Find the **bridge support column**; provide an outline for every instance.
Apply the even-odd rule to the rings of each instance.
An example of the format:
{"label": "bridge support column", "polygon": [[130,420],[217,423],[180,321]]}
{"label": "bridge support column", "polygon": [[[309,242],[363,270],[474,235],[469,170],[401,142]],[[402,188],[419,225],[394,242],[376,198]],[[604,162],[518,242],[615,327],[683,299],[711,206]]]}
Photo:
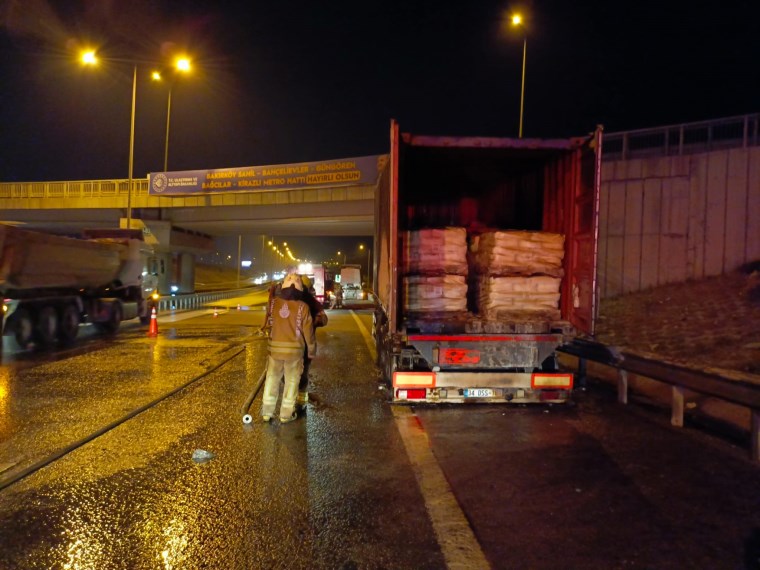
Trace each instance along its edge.
{"label": "bridge support column", "polygon": [[177,274],[179,290],[179,293],[195,293],[195,255],[187,253],[183,253],[178,256],[178,269]]}

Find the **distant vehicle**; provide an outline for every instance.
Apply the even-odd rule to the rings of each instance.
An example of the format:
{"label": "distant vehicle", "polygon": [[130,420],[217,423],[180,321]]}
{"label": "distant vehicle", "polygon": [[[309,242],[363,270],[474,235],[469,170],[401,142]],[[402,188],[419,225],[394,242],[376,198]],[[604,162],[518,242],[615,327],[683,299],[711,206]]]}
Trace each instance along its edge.
{"label": "distant vehicle", "polygon": [[[596,268],[601,129],[588,136],[569,139],[524,139],[427,136],[400,132],[397,122],[392,121],[389,159],[382,167],[376,192],[375,242],[378,246],[374,293],[377,301],[373,330],[377,346],[378,362],[395,402],[460,403],[563,403],[570,399],[574,375],[558,370],[556,350],[580,335],[593,333],[596,298]],[[435,264],[445,252],[427,250],[424,257],[438,273],[426,273],[417,265],[422,255],[420,244],[410,247],[411,237],[419,232],[452,231],[466,234],[465,252],[472,254],[476,238],[502,231],[559,235],[562,240],[562,269],[551,278],[557,280],[557,306],[546,314],[529,308],[529,294],[519,297],[504,311],[483,310],[491,297],[479,297],[499,273],[475,272],[468,256],[463,256],[455,271]],[[531,244],[519,243],[503,254],[505,258],[523,260],[535,255]]]}
{"label": "distant vehicle", "polygon": [[364,295],[361,282],[361,265],[352,265],[343,265],[340,270],[340,284],[343,290],[343,300],[352,300],[363,299]]}
{"label": "distant vehicle", "polygon": [[307,263],[299,265],[299,273],[305,275],[311,279],[317,301],[323,305],[329,304],[329,292],[326,286],[332,287],[332,273],[321,264],[315,264]]}
{"label": "distant vehicle", "polygon": [[101,332],[114,334],[122,321],[139,317],[144,325],[152,318],[150,311],[157,301],[148,304],[145,293],[157,294],[155,278],[147,271],[154,251],[141,238],[143,233],[133,230],[90,230],[85,240],[19,229],[13,226],[0,224],[0,293],[3,297],[3,335],[13,335],[20,348],[26,348],[33,343],[40,348],[49,348],[58,343],[66,344],[74,340],[82,323],[91,323]]}

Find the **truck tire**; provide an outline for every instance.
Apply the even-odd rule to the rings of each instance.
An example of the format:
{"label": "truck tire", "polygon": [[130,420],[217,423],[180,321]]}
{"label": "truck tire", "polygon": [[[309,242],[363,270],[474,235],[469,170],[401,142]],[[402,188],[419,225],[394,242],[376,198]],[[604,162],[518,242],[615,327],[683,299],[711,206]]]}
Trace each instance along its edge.
{"label": "truck tire", "polygon": [[17,344],[21,349],[26,349],[33,340],[34,332],[34,327],[32,319],[28,311],[23,308],[18,308],[14,314],[13,323],[14,321],[14,337]]}
{"label": "truck tire", "polygon": [[58,339],[63,345],[70,344],[75,339],[78,333],[80,318],[78,309],[73,305],[70,304],[63,307],[61,315],[58,332]]}
{"label": "truck tire", "polygon": [[58,336],[59,321],[57,312],[53,306],[43,306],[37,315],[35,330],[35,338],[41,346],[46,348],[52,346],[56,343]]}
{"label": "truck tire", "polygon": [[98,331],[107,334],[115,334],[119,327],[122,320],[123,310],[121,305],[118,301],[111,304],[108,320],[95,323],[95,326]]}

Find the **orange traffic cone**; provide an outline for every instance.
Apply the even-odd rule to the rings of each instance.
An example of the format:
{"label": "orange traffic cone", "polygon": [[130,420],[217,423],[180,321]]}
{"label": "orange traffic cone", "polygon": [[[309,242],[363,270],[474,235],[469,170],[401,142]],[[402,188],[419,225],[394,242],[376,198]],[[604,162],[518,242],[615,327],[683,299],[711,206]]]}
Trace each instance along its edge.
{"label": "orange traffic cone", "polygon": [[158,336],[158,329],[156,309],[154,306],[151,313],[150,328],[149,326],[148,336]]}

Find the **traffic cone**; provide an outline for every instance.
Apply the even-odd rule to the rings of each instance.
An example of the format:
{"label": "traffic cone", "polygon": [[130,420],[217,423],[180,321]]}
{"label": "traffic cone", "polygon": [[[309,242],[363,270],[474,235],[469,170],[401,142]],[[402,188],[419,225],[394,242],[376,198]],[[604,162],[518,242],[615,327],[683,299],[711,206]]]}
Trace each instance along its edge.
{"label": "traffic cone", "polygon": [[157,315],[155,306],[154,308],[153,306],[151,314],[150,327],[149,326],[148,336],[157,336],[158,332]]}

